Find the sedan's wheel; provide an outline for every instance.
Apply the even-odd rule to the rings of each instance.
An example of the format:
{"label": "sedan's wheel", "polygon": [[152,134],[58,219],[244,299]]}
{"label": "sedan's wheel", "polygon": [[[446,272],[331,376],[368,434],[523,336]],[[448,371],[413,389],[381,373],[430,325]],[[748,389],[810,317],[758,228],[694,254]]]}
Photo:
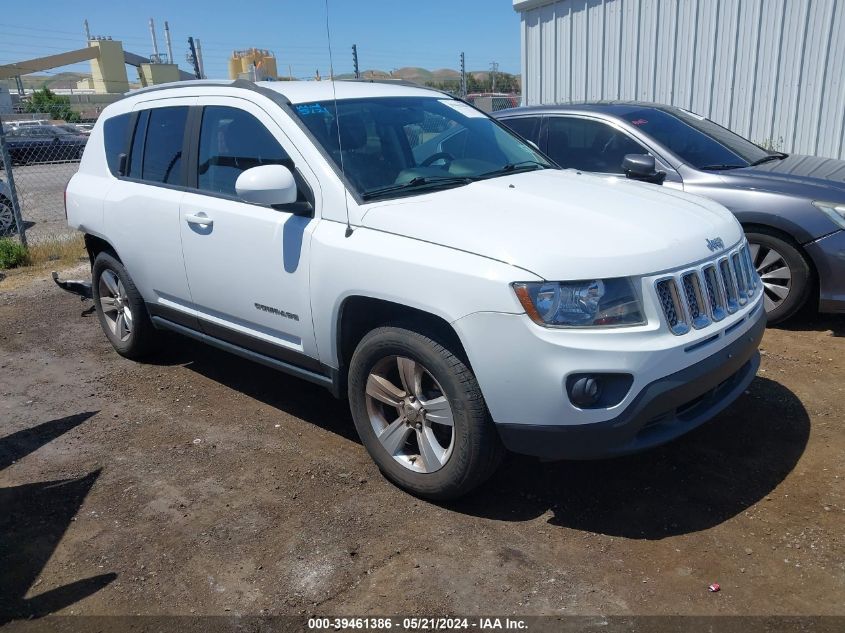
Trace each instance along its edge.
{"label": "sedan's wheel", "polygon": [[16,225],[12,207],[10,202],[4,198],[0,198],[0,237],[12,235],[16,232]]}
{"label": "sedan's wheel", "polygon": [[126,357],[136,359],[148,354],[156,342],[156,332],[149,318],[144,301],[131,278],[120,261],[110,253],[102,252],[95,259],[92,271],[92,293],[96,310],[102,329],[117,352]]}
{"label": "sedan's wheel", "polygon": [[364,445],[383,473],[393,482],[417,495],[438,499],[454,498],[465,494],[486,480],[499,464],[503,451],[474,375],[457,354],[453,344],[436,334],[398,327],[380,327],[367,334],[358,345],[350,362],[348,388],[351,409],[356,427]]}
{"label": "sedan's wheel", "polygon": [[764,306],[770,323],[776,323],[792,316],[806,303],[811,287],[811,274],[810,267],[806,259],[796,246],[773,232],[762,229],[747,233],[751,258],[763,284]]}
{"label": "sedan's wheel", "polygon": [[372,428],[382,446],[400,464],[411,471],[429,473],[440,470],[448,461],[454,445],[454,424],[452,411],[444,391],[428,370],[420,363],[405,357],[388,357],[381,360],[373,369],[368,377],[366,389],[367,410]]}

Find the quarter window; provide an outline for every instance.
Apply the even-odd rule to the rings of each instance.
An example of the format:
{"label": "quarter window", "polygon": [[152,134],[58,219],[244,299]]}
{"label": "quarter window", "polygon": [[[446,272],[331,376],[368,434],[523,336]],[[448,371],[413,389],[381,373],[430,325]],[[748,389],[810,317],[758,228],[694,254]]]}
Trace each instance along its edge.
{"label": "quarter window", "polygon": [[198,186],[200,190],[236,196],[235,183],[241,172],[253,167],[271,164],[282,164],[293,170],[293,164],[289,156],[270,132],[258,119],[243,110],[222,106],[206,106],[203,113],[198,156]]}
{"label": "quarter window", "polygon": [[560,167],[580,169],[584,171],[606,173],[623,173],[622,162],[626,154],[645,154],[649,152],[623,132],[601,121],[572,117],[550,117],[548,121],[548,142],[547,153]]}
{"label": "quarter window", "polygon": [[128,151],[131,115],[127,113],[112,117],[106,120],[104,124],[104,143],[107,162],[110,172],[115,176],[122,175],[118,172],[121,153],[124,154]]}
{"label": "quarter window", "polygon": [[141,169],[141,179],[148,182],[168,184],[181,184],[182,151],[184,134],[188,111],[188,106],[170,107],[150,109],[143,155],[143,163]]}

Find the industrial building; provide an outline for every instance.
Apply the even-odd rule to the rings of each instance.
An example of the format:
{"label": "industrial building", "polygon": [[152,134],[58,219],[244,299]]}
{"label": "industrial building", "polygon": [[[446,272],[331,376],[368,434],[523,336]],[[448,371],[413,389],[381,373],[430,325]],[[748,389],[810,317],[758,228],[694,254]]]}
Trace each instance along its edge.
{"label": "industrial building", "polygon": [[758,143],[787,152],[845,159],[845,37],[845,3],[840,0],[513,0],[514,9],[521,14],[521,57],[524,103],[528,105],[591,100],[638,100],[673,104],[703,115]]}
{"label": "industrial building", "polygon": [[273,53],[264,49],[251,48],[246,50],[234,51],[228,63],[229,79],[246,79],[256,81],[268,79],[273,80],[278,79],[276,59]]}

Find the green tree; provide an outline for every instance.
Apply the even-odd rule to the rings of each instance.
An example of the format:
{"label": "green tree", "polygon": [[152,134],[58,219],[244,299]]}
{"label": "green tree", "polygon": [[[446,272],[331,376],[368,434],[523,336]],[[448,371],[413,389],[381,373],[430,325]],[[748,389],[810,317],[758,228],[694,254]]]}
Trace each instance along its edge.
{"label": "green tree", "polygon": [[33,92],[29,99],[24,106],[24,112],[31,113],[46,113],[50,115],[51,119],[64,120],[68,122],[78,122],[81,116],[70,108],[70,101],[68,97],[57,95],[46,87]]}

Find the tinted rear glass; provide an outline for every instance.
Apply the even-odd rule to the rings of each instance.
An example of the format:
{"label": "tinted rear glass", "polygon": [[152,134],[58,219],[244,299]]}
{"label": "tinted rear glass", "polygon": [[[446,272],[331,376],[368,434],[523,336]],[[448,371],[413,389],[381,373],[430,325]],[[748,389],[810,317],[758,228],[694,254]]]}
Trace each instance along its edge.
{"label": "tinted rear glass", "polygon": [[129,127],[131,114],[123,114],[107,119],[104,124],[104,143],[106,156],[109,169],[113,175],[118,176],[119,159],[120,153],[128,153],[128,148],[130,128]]}
{"label": "tinted rear glass", "polygon": [[141,175],[142,180],[167,184],[182,184],[181,172],[183,140],[188,111],[188,106],[177,106],[152,109],[149,116]]}

